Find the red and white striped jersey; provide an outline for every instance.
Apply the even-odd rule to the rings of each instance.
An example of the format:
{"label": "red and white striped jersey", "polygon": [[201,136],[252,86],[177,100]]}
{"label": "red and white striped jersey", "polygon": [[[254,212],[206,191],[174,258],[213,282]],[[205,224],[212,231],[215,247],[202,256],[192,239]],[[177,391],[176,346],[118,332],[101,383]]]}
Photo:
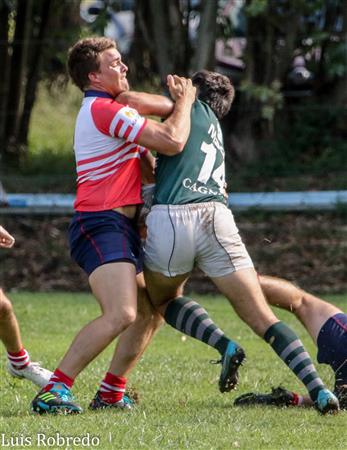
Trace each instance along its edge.
{"label": "red and white striped jersey", "polygon": [[76,122],[74,141],[77,175],[77,193],[74,208],[78,211],[96,211],[107,210],[123,206],[142,203],[141,196],[141,182],[140,157],[146,154],[148,150],[140,146],[136,142],[146,124],[146,119],[138,114],[136,110],[118,103],[106,92],[90,90],[86,92]]}

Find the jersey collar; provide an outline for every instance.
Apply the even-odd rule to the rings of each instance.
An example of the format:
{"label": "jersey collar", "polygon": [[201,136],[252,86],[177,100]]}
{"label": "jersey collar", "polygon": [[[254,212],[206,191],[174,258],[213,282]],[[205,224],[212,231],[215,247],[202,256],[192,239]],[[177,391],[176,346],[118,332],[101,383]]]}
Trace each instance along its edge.
{"label": "jersey collar", "polygon": [[84,97],[93,97],[108,98],[113,99],[113,96],[108,93],[104,91],[92,90],[88,90],[84,92]]}

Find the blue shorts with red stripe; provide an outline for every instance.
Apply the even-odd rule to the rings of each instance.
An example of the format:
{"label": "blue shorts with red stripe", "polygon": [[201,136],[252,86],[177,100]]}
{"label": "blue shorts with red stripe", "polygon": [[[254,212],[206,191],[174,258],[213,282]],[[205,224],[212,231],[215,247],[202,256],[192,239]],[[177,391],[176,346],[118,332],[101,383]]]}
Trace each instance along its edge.
{"label": "blue shorts with red stripe", "polygon": [[70,249],[71,256],[85,272],[89,275],[99,266],[112,262],[129,262],[134,264],[138,273],[143,270],[143,253],[140,238],[135,225],[135,221],[128,218],[124,215],[112,210],[107,211],[89,212],[76,212],[73,217],[68,230]]}
{"label": "blue shorts with red stripe", "polygon": [[335,372],[336,379],[344,380],[347,384],[347,314],[342,313],[338,313],[327,320],[320,330],[317,340],[318,351],[317,358],[319,363],[329,364]]}

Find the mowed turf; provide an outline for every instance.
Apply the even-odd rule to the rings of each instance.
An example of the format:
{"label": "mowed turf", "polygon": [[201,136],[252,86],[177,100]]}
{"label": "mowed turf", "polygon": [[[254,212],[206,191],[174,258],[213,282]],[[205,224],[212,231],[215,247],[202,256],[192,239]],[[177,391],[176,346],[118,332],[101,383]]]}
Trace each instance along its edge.
{"label": "mowed turf", "polygon": [[[130,412],[115,410],[90,412],[87,408],[107,367],[113,351],[111,347],[96,359],[78,378],[73,391],[85,411],[81,416],[37,416],[29,412],[30,402],[37,392],[32,383],[11,378],[5,370],[5,352],[1,353],[0,382],[0,447],[5,445],[12,436],[20,445],[20,439],[28,438],[29,446],[15,445],[19,448],[43,448],[42,441],[37,442],[39,433],[56,438],[56,432],[63,438],[74,436],[98,439],[100,449],[259,449],[347,449],[347,413],[341,413],[336,416],[322,416],[312,409],[285,408],[281,409],[269,407],[246,408],[233,407],[233,401],[237,395],[250,391],[267,391],[273,386],[281,385],[304,393],[304,388],[264,342],[258,338],[237,318],[223,297],[196,296],[212,317],[228,334],[242,344],[247,354],[247,361],[241,370],[238,390],[221,395],[217,388],[220,366],[208,364],[211,359],[218,359],[218,354],[212,349],[190,338],[182,338],[181,334],[167,326],[162,327],[129,379],[129,384],[139,392],[140,404]],[[64,293],[17,293],[11,295],[21,327],[24,343],[34,360],[39,360],[48,368],[53,369],[64,354],[75,334],[81,327],[98,314],[98,309],[91,295]],[[291,314],[279,311],[279,317],[291,325],[303,340],[311,354],[315,357],[315,347],[302,327]],[[321,375],[330,387],[333,382],[333,374],[327,366],[318,366]],[[347,296],[330,298],[343,309],[347,311]],[[57,445],[49,448],[79,448],[71,445]]]}

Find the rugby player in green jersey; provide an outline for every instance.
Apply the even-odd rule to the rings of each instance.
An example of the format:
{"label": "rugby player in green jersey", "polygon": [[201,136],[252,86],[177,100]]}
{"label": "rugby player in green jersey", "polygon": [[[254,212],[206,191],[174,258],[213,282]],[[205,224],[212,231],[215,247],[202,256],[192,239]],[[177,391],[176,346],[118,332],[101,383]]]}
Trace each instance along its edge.
{"label": "rugby player in green jersey", "polygon": [[[198,98],[193,105],[191,116],[191,132],[183,152],[174,156],[158,155],[155,173],[156,183],[153,206],[146,220],[147,232],[145,251],[145,275],[147,289],[153,303],[171,326],[211,346],[220,341],[220,333],[201,306],[191,299],[183,296],[183,287],[194,267],[198,267],[211,279],[222,294],[227,297],[237,314],[259,336],[269,343],[275,352],[304,384],[317,409],[323,413],[339,410],[338,399],[324,385],[302,343],[293,331],[276,317],[266,302],[250,257],[240,237],[231,211],[227,207],[224,193],[225,175],[223,139],[219,121],[229,110],[234,96],[234,89],[229,79],[217,73],[201,71],[193,75],[193,83],[197,88]],[[243,349],[230,340],[222,354],[222,365],[229,366],[225,362],[231,361],[231,372],[223,379],[223,369],[220,382],[220,391],[227,391],[234,386],[237,369],[244,356]]]}

